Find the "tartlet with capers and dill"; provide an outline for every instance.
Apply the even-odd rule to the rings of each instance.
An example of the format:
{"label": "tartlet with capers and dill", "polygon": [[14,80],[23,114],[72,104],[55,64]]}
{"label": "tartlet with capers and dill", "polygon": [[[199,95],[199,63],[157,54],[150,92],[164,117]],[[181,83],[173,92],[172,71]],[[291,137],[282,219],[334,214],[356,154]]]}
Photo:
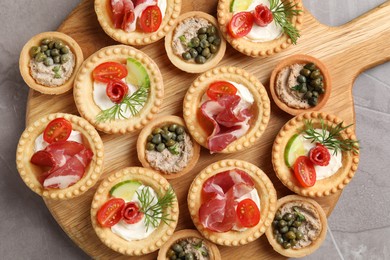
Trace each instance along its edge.
{"label": "tartlet with capers and dill", "polygon": [[315,197],[323,197],[337,192],[345,187],[351,180],[356,172],[359,161],[359,144],[353,129],[352,125],[345,124],[341,119],[334,115],[321,112],[311,112],[298,115],[286,123],[281,129],[275,139],[272,151],[272,161],[273,167],[277,176],[285,186],[294,192],[304,196]]}
{"label": "tartlet with capers and dill", "polygon": [[44,32],[32,37],[24,46],[20,54],[19,65],[20,72],[24,80],[29,87],[44,94],[61,94],[66,92],[72,88],[76,73],[84,60],[82,50],[75,40],[63,33],[57,32]]}
{"label": "tartlet with capers and dill", "polygon": [[172,235],[178,222],[179,210],[176,194],[166,179],[153,170],[139,167],[128,167],[112,174],[102,181],[95,194],[91,206],[91,217],[92,225],[97,235],[104,244],[115,251],[125,255],[136,256],[147,254],[158,250]]}
{"label": "tartlet with capers and dill", "polygon": [[143,52],[129,46],[121,45],[116,45],[103,48],[90,56],[82,65],[76,77],[74,87],[74,97],[77,108],[80,114],[99,130],[107,133],[114,134],[118,133],[122,134],[132,132],[143,127],[157,114],[161,105],[164,94],[163,80],[159,69],[153,60]]}
{"label": "tartlet with capers and dill", "polygon": [[303,10],[301,0],[219,0],[217,9],[218,23],[221,31],[226,40],[231,44],[233,48],[246,55],[255,57],[264,56],[268,56],[283,51],[292,44],[296,44],[300,35],[299,31],[303,23]]}
{"label": "tartlet with capers and dill", "polygon": [[226,49],[226,42],[218,28],[216,19],[212,16],[206,13],[198,11],[191,11],[183,14],[178,18],[173,30],[170,31],[165,38],[165,48],[169,59],[179,69],[189,73],[202,73],[216,66],[223,57]]}
{"label": "tartlet with capers and dill", "polygon": [[201,145],[210,150],[210,153],[233,153],[247,148],[253,145],[261,137],[267,126],[270,118],[270,101],[267,93],[263,85],[259,82],[257,78],[246,71],[236,67],[219,67],[200,75],[192,84],[186,93],[183,104],[183,115],[188,129],[192,137]]}
{"label": "tartlet with capers and dill", "polygon": [[163,116],[155,119],[143,128],[139,135],[137,142],[137,149],[138,157],[144,167],[150,168],[162,174],[165,178],[170,179],[176,178],[181,176],[192,170],[199,158],[200,154],[200,148],[199,144],[195,142],[187,131],[184,120],[182,118],[175,116]]}
{"label": "tartlet with capers and dill", "polygon": [[315,200],[295,195],[289,195],[278,200],[277,205],[277,210],[271,227],[266,231],[267,239],[275,251],[287,257],[298,258],[306,256],[312,253],[319,248],[325,239],[327,231],[327,220],[326,215],[323,209]]}

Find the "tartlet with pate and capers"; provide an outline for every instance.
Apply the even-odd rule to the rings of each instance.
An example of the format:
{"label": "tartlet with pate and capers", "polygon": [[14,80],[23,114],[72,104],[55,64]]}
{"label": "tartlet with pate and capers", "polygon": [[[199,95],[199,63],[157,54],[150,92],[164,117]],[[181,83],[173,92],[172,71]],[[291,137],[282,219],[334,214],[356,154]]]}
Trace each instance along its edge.
{"label": "tartlet with pate and capers", "polygon": [[60,94],[64,93],[72,88],[76,73],[84,60],[82,50],[75,40],[63,33],[57,32],[45,32],[34,36],[25,44],[21,52],[19,62],[19,69],[24,80],[29,87],[44,94]]}

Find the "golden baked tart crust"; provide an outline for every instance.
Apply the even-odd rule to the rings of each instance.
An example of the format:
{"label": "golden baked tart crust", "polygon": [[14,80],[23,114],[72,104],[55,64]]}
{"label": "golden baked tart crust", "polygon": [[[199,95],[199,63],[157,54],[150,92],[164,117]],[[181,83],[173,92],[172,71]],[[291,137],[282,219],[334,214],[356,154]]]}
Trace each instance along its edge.
{"label": "golden baked tart crust", "polygon": [[128,180],[137,180],[154,189],[159,196],[163,196],[170,186],[167,180],[155,171],[149,169],[138,167],[128,167],[112,174],[102,181],[97,190],[94,196],[91,207],[91,220],[93,228],[100,239],[106,246],[122,254],[132,256],[148,254],[157,250],[172,236],[176,227],[178,221],[179,211],[178,203],[176,195],[171,207],[167,208],[164,213],[169,214],[171,220],[166,223],[162,222],[160,224],[153,233],[146,238],[141,240],[128,241],[113,233],[110,228],[102,227],[97,223],[97,213],[100,208],[110,197],[109,192],[113,186],[120,182]]}
{"label": "golden baked tart crust", "polygon": [[[272,183],[266,174],[260,169],[254,165],[246,161],[231,159],[227,159],[216,162],[203,169],[195,178],[190,187],[188,194],[187,201],[190,214],[195,226],[202,235],[209,240],[217,244],[227,246],[238,246],[246,244],[255,240],[261,236],[272,223],[276,209],[276,204],[277,200],[276,191]],[[220,233],[212,231],[204,227],[200,222],[198,212],[202,203],[201,198],[202,187],[205,181],[218,173],[233,169],[239,169],[246,172],[252,179],[254,183],[260,199],[260,220],[257,225],[244,231],[231,231]]]}
{"label": "golden baked tart crust", "polygon": [[223,259],[221,258],[219,250],[217,246],[204,238],[198,231],[190,229],[186,229],[175,232],[169,240],[160,248],[157,260],[168,260],[170,259],[166,256],[168,251],[173,244],[183,239],[190,238],[198,238],[203,240],[208,249],[209,256],[208,256],[210,260],[219,260]]}
{"label": "golden baked tart crust", "polygon": [[[228,31],[228,25],[234,13],[230,12],[230,7],[232,0],[219,0],[217,9],[218,21],[219,27],[222,33],[225,38],[231,45],[234,48],[238,51],[246,55],[254,57],[269,56],[280,52],[284,50],[292,44],[291,39],[284,33],[278,38],[271,41],[263,42],[253,42],[243,37],[241,38],[235,38],[231,37]],[[302,26],[303,22],[303,11],[296,15],[291,18],[291,22],[294,27],[299,30]],[[289,1],[297,5],[296,8],[302,10],[302,5],[301,0],[293,0]]]}
{"label": "golden baked tart crust", "polygon": [[[24,46],[21,52],[19,60],[19,68],[23,79],[29,87],[41,93],[54,95],[55,94],[61,94],[66,92],[72,88],[78,70],[82,63],[84,59],[82,51],[80,47],[74,39],[67,35],[63,33],[57,32],[43,32],[32,37]],[[36,81],[32,76],[30,72],[30,68],[29,64],[31,59],[29,52],[32,46],[39,46],[41,41],[46,38],[51,39],[58,39],[62,41],[69,47],[70,51],[74,54],[75,58],[75,63],[71,77],[61,86],[57,86],[51,87],[42,85],[36,82]]]}
{"label": "golden baked tart crust", "polygon": [[[82,65],[76,77],[74,87],[74,97],[77,108],[81,116],[86,119],[99,130],[111,134],[123,134],[135,131],[146,125],[158,112],[161,105],[164,94],[163,79],[160,70],[152,59],[144,53],[132,47],[123,45],[115,45],[103,48],[91,55]],[[93,98],[93,82],[92,73],[95,67],[102,63],[110,61],[118,62],[125,64],[127,58],[133,58],[140,62],[148,73],[150,80],[150,88],[148,97],[143,107],[136,116],[131,116],[126,119],[118,119],[110,121],[101,122],[97,122],[96,119],[101,110],[96,104]]]}
{"label": "golden baked tart crust", "polygon": [[[325,105],[329,98],[331,90],[331,78],[328,70],[326,66],[321,61],[314,57],[307,55],[302,54],[298,54],[286,58],[279,63],[272,72],[270,80],[270,87],[271,95],[274,101],[279,108],[288,113],[292,115],[297,115],[301,113],[313,111],[318,111],[322,109]],[[316,106],[309,108],[305,109],[301,109],[290,107],[285,103],[281,100],[276,92],[276,82],[278,74],[282,69],[291,65],[296,64],[305,64],[308,63],[314,63],[321,72],[323,76],[323,81],[324,85],[325,93],[319,96],[318,103]]]}
{"label": "golden baked tart crust", "polygon": [[[98,133],[93,126],[88,123],[85,119],[74,115],[62,113],[55,113],[42,117],[28,126],[22,134],[19,141],[16,154],[16,160],[17,168],[21,177],[27,186],[36,193],[44,198],[65,200],[80,196],[93,186],[100,177],[103,170],[104,154],[104,150],[103,143]],[[63,189],[44,189],[36,177],[44,171],[39,167],[34,165],[30,162],[31,158],[34,153],[34,146],[36,138],[42,133],[48,124],[56,118],[64,118],[71,122],[73,130],[79,131],[83,137],[83,144],[92,150],[94,154],[92,159],[83,176],[80,180],[73,185]]]}
{"label": "golden baked tart crust", "polygon": [[[305,120],[312,120],[314,128],[321,128],[320,118],[322,118],[325,124],[330,125],[335,125],[341,123],[341,119],[333,115],[321,112],[312,112],[301,114],[293,118],[282,127],[275,139],[272,150],[272,162],[274,170],[277,176],[284,185],[292,191],[303,196],[314,197],[324,197],[342,190],[351,180],[357,169],[359,161],[359,155],[352,152],[342,152],[342,166],[336,173],[331,176],[321,180],[317,180],[314,186],[306,188],[301,186],[290,168],[286,164],[284,160],[284,154],[287,143],[294,134],[302,133],[305,124]],[[352,128],[347,128],[342,134],[343,138],[348,138],[352,140],[356,140],[355,134]]]}
{"label": "golden baked tart crust", "polygon": [[168,174],[153,168],[149,163],[146,158],[145,154],[146,150],[145,146],[147,142],[147,137],[150,135],[154,128],[161,127],[168,124],[172,123],[183,126],[185,127],[185,123],[183,119],[179,117],[170,115],[172,116],[162,116],[153,120],[147,125],[143,128],[138,137],[137,142],[137,150],[138,158],[143,166],[143,167],[152,169],[158,172],[162,175],[167,179],[172,179],[180,177],[192,170],[199,158],[200,154],[200,145],[192,138],[188,132],[187,133],[191,138],[192,143],[193,147],[193,155],[187,166],[179,172]]}
{"label": "golden baked tart crust", "polygon": [[246,71],[236,67],[218,67],[201,75],[192,83],[185,96],[183,104],[183,115],[188,129],[194,139],[201,145],[206,148],[208,135],[202,127],[197,119],[197,115],[202,97],[206,92],[210,84],[216,81],[230,81],[242,84],[250,91],[254,99],[254,102],[252,106],[255,106],[256,113],[250,121],[251,126],[245,135],[232,142],[223,150],[218,153],[233,153],[247,148],[253,145],[261,136],[267,127],[270,117],[270,101],[267,93],[264,87],[257,78]]}
{"label": "golden baked tart crust", "polygon": [[284,205],[290,202],[296,202],[309,205],[310,207],[315,209],[318,214],[319,219],[321,223],[321,230],[316,240],[311,243],[310,245],[299,249],[291,249],[293,248],[286,249],[276,241],[276,239],[273,233],[273,227],[267,229],[266,234],[267,238],[273,249],[282,255],[288,257],[297,258],[306,256],[312,253],[320,247],[326,237],[327,229],[327,220],[325,212],[322,208],[315,200],[303,197],[296,195],[290,195],[282,198],[277,201],[277,209],[281,208]]}
{"label": "golden baked tart crust", "polygon": [[168,33],[175,22],[180,13],[181,9],[181,0],[167,0],[166,11],[163,19],[159,28],[156,32],[149,33],[145,33],[138,31],[131,32],[127,32],[119,28],[120,29],[115,28],[113,22],[111,18],[111,9],[109,0],[95,0],[94,5],[95,11],[99,22],[101,26],[105,33],[115,40],[121,43],[129,45],[146,45],[157,41],[164,37]]}
{"label": "golden baked tart crust", "polygon": [[173,64],[179,69],[189,73],[201,73],[206,71],[218,65],[218,64],[222,59],[225,53],[226,47],[226,40],[222,37],[221,32],[219,32],[221,43],[219,47],[218,51],[212,58],[208,60],[203,64],[197,64],[193,62],[188,62],[184,60],[173,52],[172,43],[176,28],[179,23],[184,20],[191,17],[203,18],[211,23],[217,28],[218,28],[217,20],[212,16],[206,13],[199,11],[191,11],[193,12],[188,12],[181,15],[177,20],[173,29],[169,32],[165,38],[165,47],[168,57]]}

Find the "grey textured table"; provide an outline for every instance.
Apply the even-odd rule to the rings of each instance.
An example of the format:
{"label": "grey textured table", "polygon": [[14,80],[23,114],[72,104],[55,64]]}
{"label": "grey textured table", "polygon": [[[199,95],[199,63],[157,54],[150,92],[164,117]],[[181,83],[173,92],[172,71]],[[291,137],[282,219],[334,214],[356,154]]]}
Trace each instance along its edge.
{"label": "grey textured table", "polygon": [[[32,1],[17,0],[0,3],[0,85],[0,192],[0,259],[88,259],[87,255],[70,240],[57,224],[46,207],[42,199],[26,187],[20,178],[15,166],[15,155],[18,139],[25,126],[25,112],[28,88],[20,76],[18,66],[19,52],[26,41],[35,34],[45,31],[55,30],[77,4],[79,0],[54,1],[36,0]],[[390,194],[390,179],[388,175],[390,167],[390,145],[390,78],[390,62],[363,73],[356,81],[353,92],[355,103],[357,134],[362,146],[361,159],[358,171],[352,182],[346,187],[333,213],[330,217],[328,235],[322,247],[307,259],[390,259],[390,205],[388,201]],[[344,0],[312,1],[304,0],[305,5],[319,21],[327,25],[336,26],[343,24],[384,2],[383,0]]]}

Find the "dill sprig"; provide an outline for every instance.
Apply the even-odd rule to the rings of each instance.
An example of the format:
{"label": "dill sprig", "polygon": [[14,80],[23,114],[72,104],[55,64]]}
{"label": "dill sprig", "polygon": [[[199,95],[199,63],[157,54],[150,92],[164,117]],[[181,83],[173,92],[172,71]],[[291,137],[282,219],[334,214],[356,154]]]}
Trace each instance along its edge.
{"label": "dill sprig", "polygon": [[335,155],[341,151],[351,151],[357,154],[359,153],[359,141],[350,139],[345,139],[341,136],[341,132],[353,125],[351,124],[343,127],[343,121],[334,126],[327,125],[321,117],[320,119],[321,127],[321,131],[316,131],[312,124],[312,120],[305,120],[305,128],[304,133],[305,131],[304,139],[310,139],[314,142],[320,143],[328,148],[333,150]]}
{"label": "dill sprig", "polygon": [[121,103],[113,105],[112,107],[102,111],[97,115],[96,120],[97,123],[108,121],[111,121],[117,119],[127,119],[126,115],[127,111],[130,111],[131,115],[134,116],[138,114],[140,110],[139,107],[140,105],[142,109],[142,107],[147,100],[150,86],[148,85],[143,85],[132,94],[131,96],[127,95],[124,97]]}
{"label": "dill sprig", "polygon": [[301,36],[299,32],[293,25],[290,21],[289,19],[294,16],[299,14],[299,13],[303,11],[299,9],[296,9],[297,4],[292,4],[294,3],[289,0],[270,0],[270,9],[273,15],[273,17],[276,23],[280,25],[286,35],[287,34],[291,39],[293,44],[296,44],[297,39]]}
{"label": "dill sprig", "polygon": [[167,224],[168,221],[173,221],[173,219],[170,219],[168,213],[163,213],[166,208],[171,206],[174,201],[176,197],[174,192],[170,186],[169,188],[163,197],[157,197],[157,202],[155,202],[154,197],[150,192],[149,187],[144,187],[141,191],[141,193],[136,192],[141,205],[140,211],[144,213],[145,219],[144,217],[144,221],[147,231],[150,226],[152,226],[155,228],[159,225],[160,221],[162,221]]}

